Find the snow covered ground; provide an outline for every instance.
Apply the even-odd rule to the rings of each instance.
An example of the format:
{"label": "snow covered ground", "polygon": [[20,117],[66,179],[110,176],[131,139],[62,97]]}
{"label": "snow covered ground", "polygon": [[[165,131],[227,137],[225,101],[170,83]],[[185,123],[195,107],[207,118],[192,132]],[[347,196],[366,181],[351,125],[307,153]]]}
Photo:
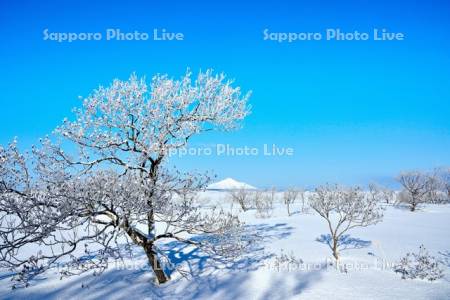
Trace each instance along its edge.
{"label": "snow covered ground", "polygon": [[[176,244],[165,245],[166,252],[173,262],[178,263],[191,273],[187,279],[174,271],[171,282],[159,287],[153,284],[153,277],[146,265],[145,255],[136,249],[137,258],[112,267],[100,276],[94,276],[89,273],[60,280],[57,270],[52,270],[32,281],[30,287],[11,290],[10,274],[6,271],[0,272],[0,299],[450,299],[450,205],[428,205],[415,212],[391,206],[387,207],[383,221],[377,225],[352,230],[341,252],[341,261],[346,267],[339,270],[329,264],[333,261],[328,245],[318,240],[328,233],[326,223],[314,212],[300,212],[301,203],[293,204],[294,214],[288,218],[285,206],[279,201],[270,218],[257,218],[254,210],[239,213],[240,219],[246,223],[246,230],[260,237],[241,258],[216,261],[192,246],[184,247],[179,254],[173,247],[182,247]],[[422,243],[433,255],[440,259],[445,270],[445,277],[435,282],[420,280],[403,280],[390,267],[409,251],[417,251]],[[200,198],[204,205],[220,204],[224,209],[238,210],[238,206],[230,203],[225,192],[209,191],[202,194]],[[304,262],[300,265],[281,263],[277,258],[284,253]]]}

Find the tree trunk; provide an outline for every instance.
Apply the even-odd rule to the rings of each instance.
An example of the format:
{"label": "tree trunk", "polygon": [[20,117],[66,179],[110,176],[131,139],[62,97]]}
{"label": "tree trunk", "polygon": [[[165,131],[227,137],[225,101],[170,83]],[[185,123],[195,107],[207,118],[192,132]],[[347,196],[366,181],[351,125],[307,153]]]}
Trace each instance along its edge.
{"label": "tree trunk", "polygon": [[287,207],[288,216],[291,216],[290,210],[290,206],[288,202]]}
{"label": "tree trunk", "polygon": [[150,265],[153,271],[157,278],[158,283],[161,284],[166,282],[171,278],[165,274],[161,264],[158,258],[156,253],[153,248],[153,241],[148,241],[146,237],[141,234],[140,232],[135,230],[129,225],[128,220],[125,220],[122,226],[127,233],[136,245],[140,245],[145,252],[148,259]]}
{"label": "tree trunk", "polygon": [[338,260],[339,257],[338,252],[338,238],[334,237],[333,238],[333,244],[332,249],[333,255],[336,260]]}
{"label": "tree trunk", "polygon": [[149,244],[144,247],[149,263],[156,277],[159,284],[162,284],[170,280],[170,276],[166,275],[163,269],[160,261],[158,258],[157,254],[154,250],[153,248],[153,244]]}
{"label": "tree trunk", "polygon": [[245,200],[239,200],[239,205],[240,203],[241,209],[244,211],[242,212],[246,212],[247,209],[245,204],[244,201]]}
{"label": "tree trunk", "polygon": [[123,225],[122,225],[124,229],[136,245],[140,245],[145,252],[148,259],[150,265],[153,271],[157,278],[159,285],[166,282],[171,278],[165,274],[161,264],[158,258],[156,253],[153,248],[153,242],[149,242],[146,237],[139,233],[139,231],[135,231],[132,227],[130,227],[126,219]]}

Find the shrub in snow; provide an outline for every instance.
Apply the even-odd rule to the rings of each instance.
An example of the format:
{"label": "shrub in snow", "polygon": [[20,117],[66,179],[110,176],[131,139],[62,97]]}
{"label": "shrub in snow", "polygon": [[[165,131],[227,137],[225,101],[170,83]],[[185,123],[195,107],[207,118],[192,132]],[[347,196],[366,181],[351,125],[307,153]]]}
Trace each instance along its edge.
{"label": "shrub in snow", "polygon": [[108,87],[100,87],[83,101],[82,108],[75,110],[75,121],[66,120],[55,131],[56,139],[42,139],[42,145],[26,155],[20,154],[15,141],[5,148],[0,147],[0,266],[14,269],[22,279],[46,269],[40,265],[50,266],[60,259],[72,255],[83,243],[100,249],[95,256],[95,260],[71,260],[69,264],[83,264],[83,271],[99,266],[102,270],[109,259],[124,241],[138,246],[146,255],[159,284],[170,280],[160,260],[162,255],[158,246],[164,239],[204,247],[212,246],[206,241],[198,242],[189,238],[194,234],[224,236],[228,246],[237,243],[240,223],[236,217],[216,210],[206,210],[199,207],[195,198],[196,192],[207,186],[208,176],[191,173],[182,173],[166,166],[169,155],[185,147],[192,136],[211,130],[230,130],[239,127],[239,122],[250,112],[247,103],[249,95],[242,95],[239,87],[235,87],[223,74],[216,75],[209,69],[193,78],[189,71],[178,81],[165,75],[154,76],[150,85],[133,75],[126,81],[116,80]]}
{"label": "shrub in snow", "polygon": [[356,227],[365,227],[380,222],[383,216],[382,209],[378,201],[363,191],[358,187],[345,188],[338,185],[327,185],[316,188],[309,200],[311,208],[317,212],[327,223],[330,233],[330,241],[329,245],[336,260],[339,258],[339,243],[346,232]]}
{"label": "shrub in snow", "polygon": [[438,260],[433,256],[431,256],[423,245],[421,245],[418,253],[407,253],[394,268],[395,272],[401,273],[403,279],[416,279],[414,278],[426,279],[430,281],[433,281],[443,277],[443,271],[440,267]]}
{"label": "shrub in snow", "polygon": [[304,263],[302,259],[296,257],[292,252],[288,254],[281,252],[281,254],[277,254],[274,258],[273,267],[278,271],[291,271],[300,270],[302,265]]}

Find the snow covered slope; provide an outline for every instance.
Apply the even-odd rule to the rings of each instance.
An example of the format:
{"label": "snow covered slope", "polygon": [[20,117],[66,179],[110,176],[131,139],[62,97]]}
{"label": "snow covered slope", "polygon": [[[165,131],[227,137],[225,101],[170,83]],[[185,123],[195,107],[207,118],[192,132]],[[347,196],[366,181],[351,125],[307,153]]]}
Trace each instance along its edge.
{"label": "snow covered slope", "polygon": [[212,184],[208,186],[207,190],[224,190],[243,189],[256,189],[256,188],[246,183],[240,182],[231,178],[227,178],[223,180]]}

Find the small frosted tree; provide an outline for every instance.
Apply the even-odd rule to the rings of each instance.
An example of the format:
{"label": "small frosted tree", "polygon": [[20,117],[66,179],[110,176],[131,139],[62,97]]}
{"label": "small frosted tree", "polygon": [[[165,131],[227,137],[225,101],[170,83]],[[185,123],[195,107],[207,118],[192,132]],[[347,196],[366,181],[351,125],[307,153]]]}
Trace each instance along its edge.
{"label": "small frosted tree", "polygon": [[377,223],[381,221],[383,216],[382,209],[374,198],[369,196],[358,187],[353,187],[347,188],[336,185],[327,185],[316,188],[314,193],[310,196],[310,207],[314,210],[326,221],[330,232],[331,240],[329,244],[335,259],[339,260],[339,243],[344,234],[355,227],[366,227]]}
{"label": "small frosted tree", "polygon": [[374,183],[370,183],[372,184],[369,184],[369,192],[372,197],[376,200],[382,202],[386,204],[392,203],[394,200],[394,191],[390,189]]}
{"label": "small frosted tree", "polygon": [[[165,254],[158,247],[158,243],[169,238],[187,244],[203,245],[189,238],[191,234],[201,233],[215,235],[214,241],[224,240],[230,251],[234,234],[239,231],[239,222],[236,217],[219,211],[206,212],[196,205],[195,193],[205,187],[209,177],[200,174],[182,173],[167,166],[168,153],[186,146],[191,137],[212,130],[231,130],[239,127],[239,122],[250,112],[247,103],[249,94],[242,95],[239,87],[235,87],[223,74],[215,75],[209,70],[201,73],[193,80],[189,71],[179,80],[174,80],[165,75],[154,76],[149,87],[145,80],[133,75],[126,81],[116,80],[108,87],[100,87],[84,100],[81,108],[75,110],[76,118],[71,121],[67,119],[55,132],[59,142],[43,139],[41,147],[35,148],[30,156],[20,154],[15,144],[0,149],[0,256],[3,266],[16,269],[23,267],[22,279],[44,270],[44,263],[50,264],[63,257],[71,256],[80,245],[95,244],[102,247],[97,261],[91,267],[105,267],[108,255],[117,255],[117,247],[112,246],[122,238],[144,249],[159,284],[169,280],[161,261]],[[33,255],[26,255],[30,245],[38,245]],[[209,245],[212,250],[228,248]],[[64,151],[62,145],[68,145],[68,151]]]}
{"label": "small frosted tree", "polygon": [[440,203],[445,202],[446,195],[443,193],[444,185],[441,177],[437,170],[434,171],[427,174],[427,182],[426,186],[427,192],[425,196],[425,202],[430,203]]}
{"label": "small frosted tree", "polygon": [[242,188],[234,189],[228,192],[232,202],[237,202],[242,210],[242,211],[246,212],[249,208],[249,203],[252,192],[247,189],[243,187]]}
{"label": "small frosted tree", "polygon": [[404,193],[400,195],[400,201],[410,206],[410,211],[413,212],[416,210],[417,206],[423,203],[430,202],[430,194],[433,190],[435,180],[426,174],[421,172],[416,171],[414,172],[405,172],[400,174],[397,178],[398,182],[403,186]]}
{"label": "small frosted tree", "polygon": [[293,188],[289,188],[288,190],[284,191],[283,195],[283,199],[287,209],[288,216],[291,216],[291,212],[290,207],[297,199],[300,193],[301,192],[297,189]]}
{"label": "small frosted tree", "polygon": [[450,168],[445,168],[447,169],[443,170],[440,176],[444,186],[444,188],[447,194],[447,200],[450,201]]}
{"label": "small frosted tree", "polygon": [[449,168],[441,167],[443,168],[439,168],[435,171],[438,182],[439,180],[441,190],[445,195],[444,197],[446,202],[450,202],[450,168]]}
{"label": "small frosted tree", "polygon": [[254,203],[256,211],[255,216],[259,218],[268,218],[272,215],[273,211],[273,206],[275,198],[276,193],[276,189],[272,187],[272,189],[261,192],[256,192],[254,195]]}

